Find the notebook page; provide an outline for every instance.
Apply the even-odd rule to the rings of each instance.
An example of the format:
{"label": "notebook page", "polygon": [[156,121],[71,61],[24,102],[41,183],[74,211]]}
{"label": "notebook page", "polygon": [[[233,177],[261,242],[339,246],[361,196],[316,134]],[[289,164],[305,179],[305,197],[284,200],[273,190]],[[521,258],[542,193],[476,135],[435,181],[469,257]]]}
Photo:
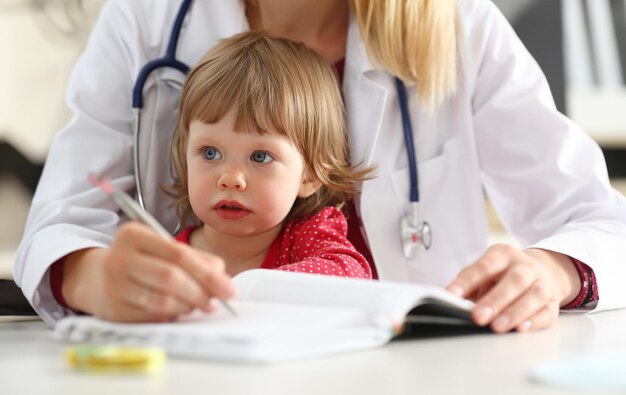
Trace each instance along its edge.
{"label": "notebook page", "polygon": [[239,274],[234,279],[239,291],[236,299],[243,300],[273,302],[286,302],[305,305],[330,306],[366,310],[373,314],[386,316],[391,325],[401,321],[409,310],[423,300],[433,299],[469,310],[473,304],[440,288],[432,286],[385,281],[374,281],[287,272],[254,269]]}
{"label": "notebook page", "polygon": [[55,336],[72,341],[142,345],[151,345],[165,348],[171,355],[183,357],[240,361],[272,361],[373,347],[386,343],[391,336],[389,330],[380,326],[377,320],[359,310],[310,306],[306,307],[286,304],[254,303],[233,301],[233,306],[239,314],[236,318],[223,311],[208,315],[200,312],[195,312],[172,323],[126,324],[107,322],[88,316],[69,317],[59,321],[55,329]]}

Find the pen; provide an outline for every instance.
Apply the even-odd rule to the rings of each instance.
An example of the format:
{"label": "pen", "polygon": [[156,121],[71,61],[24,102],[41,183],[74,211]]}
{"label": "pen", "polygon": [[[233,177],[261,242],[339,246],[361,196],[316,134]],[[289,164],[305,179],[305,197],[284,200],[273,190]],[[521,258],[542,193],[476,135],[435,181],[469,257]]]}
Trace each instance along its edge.
{"label": "pen", "polygon": [[[172,236],[156,219],[145,210],[130,196],[125,192],[114,187],[107,178],[101,180],[91,174],[88,177],[89,181],[94,185],[99,187],[108,194],[112,196],[114,200],[124,213],[131,219],[142,223],[148,226],[161,236],[168,239],[172,238]],[[230,312],[233,316],[237,316],[235,311],[223,298],[218,298],[224,308]]]}

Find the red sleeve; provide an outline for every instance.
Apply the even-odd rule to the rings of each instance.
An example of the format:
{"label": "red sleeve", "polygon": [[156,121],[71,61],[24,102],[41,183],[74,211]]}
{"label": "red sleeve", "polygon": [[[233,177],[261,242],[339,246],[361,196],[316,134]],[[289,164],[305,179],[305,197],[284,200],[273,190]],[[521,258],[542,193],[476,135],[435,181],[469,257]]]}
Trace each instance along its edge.
{"label": "red sleeve", "polygon": [[50,283],[52,294],[56,301],[62,306],[66,308],[70,308],[69,307],[62,294],[63,270],[63,262],[60,260],[51,265],[50,270]]}
{"label": "red sleeve", "polygon": [[50,281],[51,291],[53,296],[58,303],[65,308],[72,311],[76,314],[82,315],[86,314],[80,311],[72,309],[64,298],[62,292],[62,288],[64,272],[63,260],[61,259],[51,265],[50,270]]}
{"label": "red sleeve", "polygon": [[596,278],[592,269],[585,264],[573,258],[572,259],[581,281],[581,288],[578,295],[570,302],[560,309],[576,309],[590,302],[599,300],[599,296]]}
{"label": "red sleeve", "polygon": [[336,207],[326,207],[313,216],[297,221],[293,221],[287,224],[283,236],[283,242],[277,257],[278,262],[274,268],[280,270],[347,277],[372,279],[370,266],[367,261],[353,246],[347,239],[347,225],[345,217]]}

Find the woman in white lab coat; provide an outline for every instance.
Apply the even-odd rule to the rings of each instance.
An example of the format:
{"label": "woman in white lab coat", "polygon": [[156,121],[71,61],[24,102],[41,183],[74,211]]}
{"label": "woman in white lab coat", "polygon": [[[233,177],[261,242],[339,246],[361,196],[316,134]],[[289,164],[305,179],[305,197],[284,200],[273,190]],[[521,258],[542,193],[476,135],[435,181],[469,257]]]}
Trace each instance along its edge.
{"label": "woman in white lab coat", "polygon": [[[489,0],[425,0],[412,3],[417,7],[406,14],[408,37],[400,37],[405,22],[382,18],[404,1],[352,1],[352,11],[347,1],[195,1],[180,35],[177,57],[191,66],[218,40],[253,27],[309,44],[332,64],[345,57],[342,88],[347,112],[351,161],[377,167],[376,177],[365,183],[355,204],[380,279],[437,284],[477,301],[473,319],[498,331],[539,329],[550,325],[563,305],[599,310],[625,307],[626,206],[623,196],[611,189],[600,149],[589,137],[555,109],[547,83],[540,70],[495,6]],[[50,324],[77,310],[116,320],[164,320],[207,303],[211,296],[229,297],[233,291],[220,259],[159,238],[144,227],[135,224],[119,227],[120,214],[110,199],[87,182],[87,173],[106,175],[124,190],[133,191],[131,88],[141,66],[164,53],[179,0],[113,0],[106,4],[85,52],[75,68],[66,97],[74,118],[54,139],[15,262],[14,277],[39,314]],[[146,84],[140,152],[146,208],[171,231],[176,227],[175,213],[158,186],[169,183],[168,143],[175,125],[177,100],[183,75],[170,69],[153,74]],[[394,73],[406,81],[418,166],[421,216],[432,228],[432,247],[409,259],[404,256],[399,222],[409,210],[409,171]],[[504,224],[524,249],[500,245],[488,249],[484,194],[488,195]],[[61,305],[50,286],[61,278]],[[391,21],[396,30],[381,25],[381,20]],[[54,263],[62,270],[49,270]]]}

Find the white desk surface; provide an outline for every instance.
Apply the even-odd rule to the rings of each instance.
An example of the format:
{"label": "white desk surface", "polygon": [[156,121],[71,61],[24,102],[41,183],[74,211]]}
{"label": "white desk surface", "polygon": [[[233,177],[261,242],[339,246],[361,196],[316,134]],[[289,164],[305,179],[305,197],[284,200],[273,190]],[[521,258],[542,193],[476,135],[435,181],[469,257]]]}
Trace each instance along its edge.
{"label": "white desk surface", "polygon": [[215,362],[169,359],[159,374],[93,374],[70,371],[62,358],[62,350],[67,346],[51,337],[51,330],[41,322],[0,322],[0,391],[3,395],[24,394],[108,394],[343,394],[508,394],[588,394],[596,391],[575,391],[535,382],[528,378],[530,369],[540,362],[568,358],[611,355],[626,355],[626,309],[589,315],[561,315],[553,328],[535,333],[496,335],[492,334],[395,342],[378,349],[273,365],[240,365]]}

